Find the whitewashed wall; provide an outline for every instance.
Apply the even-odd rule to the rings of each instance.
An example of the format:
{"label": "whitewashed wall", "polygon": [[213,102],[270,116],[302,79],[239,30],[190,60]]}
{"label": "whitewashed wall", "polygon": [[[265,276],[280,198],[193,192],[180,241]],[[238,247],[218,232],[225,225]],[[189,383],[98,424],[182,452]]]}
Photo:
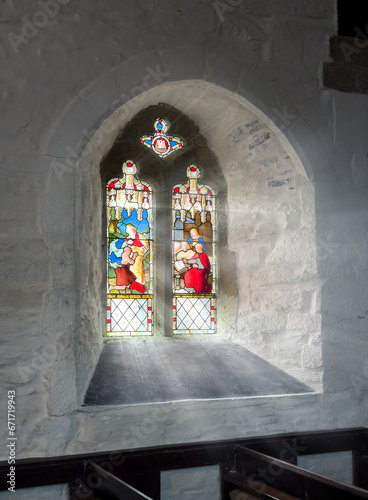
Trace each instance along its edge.
{"label": "whitewashed wall", "polygon": [[[1,4],[0,44],[1,72],[1,205],[2,289],[1,408],[5,408],[8,388],[16,391],[18,457],[29,457],[274,433],[366,425],[368,377],[367,334],[367,193],[368,183],[366,141],[367,97],[322,89],[320,78],[321,63],[327,58],[329,35],[335,32],[335,2],[311,0],[201,2],[193,1],[50,1],[47,8],[39,3],[7,0]],[[98,192],[98,159],[109,149],[120,127],[141,108],[158,98],[176,106],[197,122],[222,164],[229,188],[229,251],[237,263],[239,300],[221,312],[220,326],[223,333],[313,386],[317,393],[305,396],[96,409],[81,408],[82,396],[99,355],[104,318],[98,300],[102,278],[99,232],[101,201]],[[1,413],[3,435],[7,435],[6,411]],[[98,258],[85,260],[81,267],[82,251]],[[252,136],[265,139],[252,148]],[[86,147],[97,128],[93,143]],[[250,134],[250,122],[257,130]],[[240,242],[238,228],[244,232]]]}

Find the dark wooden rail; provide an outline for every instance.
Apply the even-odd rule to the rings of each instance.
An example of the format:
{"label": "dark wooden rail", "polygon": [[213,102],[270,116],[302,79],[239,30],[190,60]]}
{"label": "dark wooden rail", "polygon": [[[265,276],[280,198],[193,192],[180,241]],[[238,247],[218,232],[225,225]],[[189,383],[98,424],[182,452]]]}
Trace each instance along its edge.
{"label": "dark wooden rail", "polygon": [[322,500],[326,499],[341,500],[368,499],[368,490],[363,489],[340,482],[300,468],[284,461],[238,445],[235,449],[235,468],[225,473],[222,479],[230,485],[234,485],[254,494],[259,494],[264,498],[275,498],[275,496],[263,496],[273,494],[277,491],[292,496],[288,498]]}
{"label": "dark wooden rail", "polygon": [[[152,498],[147,496],[133,487],[105,470],[92,461],[90,461],[85,463],[85,469],[83,477],[83,481],[79,480],[74,481],[70,489],[70,496],[71,500],[77,500],[88,499],[92,500],[91,497],[96,499],[127,500],[153,500]],[[87,477],[92,474],[93,475],[95,483],[93,488],[86,487]]]}
{"label": "dark wooden rail", "polygon": [[[261,479],[263,489],[261,498],[299,498],[294,492],[290,492],[282,482],[282,478],[290,477],[296,471],[286,468],[288,464],[297,466],[297,456],[351,450],[353,455],[354,485],[368,490],[368,428],[356,428],[351,429],[297,433],[200,443],[175,445],[97,453],[38,459],[17,459],[16,464],[16,489],[63,483],[72,484],[71,488],[89,489],[89,494],[83,498],[118,498],[111,493],[106,497],[99,496],[91,463],[105,470],[114,477],[106,476],[104,480],[108,488],[120,481],[126,483],[147,497],[156,500],[160,499],[160,473],[165,470],[212,465],[220,465],[223,477],[223,498],[229,499],[228,494],[231,488],[245,484],[244,476],[249,478],[263,463],[271,464],[266,460],[276,460],[277,466],[283,468],[278,481],[269,484]],[[9,471],[8,462],[1,462],[0,473],[4,478]],[[307,475],[313,473],[305,474],[306,486],[308,481],[317,480],[319,485],[328,483]],[[247,462],[245,473],[239,466],[240,462]],[[329,498],[338,499],[338,496],[325,495],[325,497],[309,497],[311,498]],[[6,482],[1,482],[0,490],[7,489]],[[368,498],[368,496],[356,496],[350,498]],[[285,496],[275,496],[276,491]],[[249,450],[244,455],[243,447]]]}

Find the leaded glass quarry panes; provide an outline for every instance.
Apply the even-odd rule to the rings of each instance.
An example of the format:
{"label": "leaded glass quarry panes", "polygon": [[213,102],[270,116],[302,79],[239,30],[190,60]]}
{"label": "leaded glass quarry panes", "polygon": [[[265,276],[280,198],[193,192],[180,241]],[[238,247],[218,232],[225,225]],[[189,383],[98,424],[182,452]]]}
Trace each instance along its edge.
{"label": "leaded glass quarry panes", "polygon": [[107,332],[107,336],[152,335],[153,314],[152,310],[153,296],[153,271],[152,258],[153,252],[152,229],[152,191],[149,184],[135,178],[136,166],[132,161],[126,161],[123,165],[123,177],[111,179],[107,185]]}
{"label": "leaded glass quarry panes", "polygon": [[192,164],[187,170],[187,182],[173,187],[172,204],[173,221],[172,232],[173,245],[172,249],[173,261],[173,330],[174,334],[195,333],[215,333],[216,291],[215,230],[215,218],[216,214],[214,191],[208,186],[199,184],[200,169]]}

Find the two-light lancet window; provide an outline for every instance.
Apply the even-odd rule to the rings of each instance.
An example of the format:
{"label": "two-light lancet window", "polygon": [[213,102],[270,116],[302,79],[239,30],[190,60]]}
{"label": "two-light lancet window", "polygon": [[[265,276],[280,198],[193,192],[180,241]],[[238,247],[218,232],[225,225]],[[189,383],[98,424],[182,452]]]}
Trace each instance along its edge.
{"label": "two-light lancet window", "polygon": [[[133,160],[129,159],[123,163],[122,176],[111,179],[107,184],[106,198],[107,230],[107,337],[153,335],[155,331],[155,317],[156,291],[155,266],[159,256],[155,254],[155,226],[161,222],[155,219],[155,193],[150,184],[143,179],[137,178],[137,168]],[[201,171],[199,165],[188,165],[183,174],[183,183],[172,186],[171,194],[172,202],[171,209],[172,239],[171,244],[172,334],[201,333],[215,333],[216,327],[216,198],[211,186],[200,184]],[[153,152],[162,156],[169,154],[181,145],[176,138],[166,136],[165,130],[157,129],[157,123],[165,123],[164,119],[155,123],[156,134],[151,137],[143,135],[142,139]]]}

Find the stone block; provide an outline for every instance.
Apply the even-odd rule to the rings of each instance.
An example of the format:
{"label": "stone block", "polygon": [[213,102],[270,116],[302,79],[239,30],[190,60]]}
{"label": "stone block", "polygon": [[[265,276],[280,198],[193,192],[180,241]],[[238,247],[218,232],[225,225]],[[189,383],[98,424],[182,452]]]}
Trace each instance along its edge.
{"label": "stone block", "polygon": [[246,314],[240,314],[237,324],[238,332],[244,335],[250,336],[257,335],[263,333],[274,333],[282,330],[285,328],[286,320],[286,316],[282,314],[272,314],[264,312],[253,312]]}
{"label": "stone block", "polygon": [[261,262],[261,254],[260,249],[256,246],[253,246],[239,250],[239,262],[241,262],[243,268],[243,266],[247,269],[254,268],[258,268]]}
{"label": "stone block", "polygon": [[323,66],[323,87],[338,90],[342,92],[361,94],[368,95],[368,68],[351,64],[350,65],[333,62],[325,62]]}
{"label": "stone block", "polygon": [[287,264],[302,263],[306,266],[310,266],[310,272],[316,273],[316,246],[314,234],[310,229],[302,228],[298,231],[286,231],[280,235],[275,248],[272,252],[268,259],[269,264]]}
{"label": "stone block", "polygon": [[48,337],[45,345],[49,344],[56,345],[56,343],[59,339],[59,337],[67,336],[66,332],[70,332],[74,330],[75,326],[75,290],[70,287],[66,288],[57,288],[57,284],[56,282],[54,289],[47,294],[47,299],[44,303],[42,328]]}
{"label": "stone block", "polygon": [[29,383],[36,377],[37,373],[34,369],[28,365],[17,365],[13,366],[10,366],[2,370],[2,380],[10,386],[21,384],[25,384]]}
{"label": "stone block", "polygon": [[[303,56],[305,26],[295,22],[284,21],[275,24],[274,39],[273,57],[291,65],[296,66],[302,65],[301,64]],[[291,44],[287,41],[291,38],[293,39],[293,43]]]}
{"label": "stone block", "polygon": [[300,314],[296,313],[292,313],[287,316],[286,328],[289,330],[299,330],[305,332],[317,332],[321,330],[321,315],[317,313],[313,314],[303,313]]}
{"label": "stone block", "polygon": [[319,368],[323,365],[322,354],[321,346],[317,345],[304,345],[302,348],[302,355],[301,360],[303,368]]}
{"label": "stone block", "polygon": [[302,305],[302,293],[300,289],[273,288],[273,289],[267,288],[269,289],[260,289],[256,290],[251,293],[251,301],[253,306],[256,310],[260,310],[264,312],[275,311],[275,312],[299,310]]}
{"label": "stone block", "polygon": [[283,370],[289,373],[291,369],[299,370],[300,368],[301,346],[297,344],[285,345],[281,345],[280,343],[276,343],[269,347],[272,349],[271,353],[273,353],[268,356],[267,360],[274,364]]}
{"label": "stone block", "polygon": [[57,416],[66,415],[76,409],[78,405],[76,386],[76,382],[77,374],[75,368],[75,361],[73,358],[74,352],[65,353],[64,350],[62,362],[59,360],[54,364],[53,369],[52,376],[47,378],[47,386],[49,391],[48,398],[48,408],[50,415]]}
{"label": "stone block", "polygon": [[[165,71],[168,75],[168,79],[172,81],[186,79],[201,79],[204,71],[205,63],[205,53],[201,48],[193,47],[174,47],[170,49],[161,50],[162,65]],[[194,95],[192,100],[200,99],[200,95],[196,96]]]}
{"label": "stone block", "polygon": [[294,330],[285,330],[287,331],[277,332],[273,335],[274,336],[270,335],[263,340],[267,341],[272,342],[276,345],[284,346],[291,346],[300,348],[301,345],[308,343],[310,336],[309,334],[302,331]]}
{"label": "stone block", "polygon": [[260,268],[256,269],[252,272],[249,272],[249,279],[250,287],[253,288],[262,287],[271,285],[300,284],[314,277],[313,272],[302,263],[297,263],[292,266],[288,266],[284,264],[270,265],[265,265]]}
{"label": "stone block", "polygon": [[205,61],[204,78],[232,91],[236,90],[238,82],[239,75],[241,71],[241,64],[237,61],[229,58],[217,51],[214,51],[210,49],[206,49],[205,56]]}
{"label": "stone block", "polygon": [[351,164],[352,177],[354,182],[355,187],[360,190],[367,188],[368,184],[368,160],[367,155],[364,151],[364,153],[356,153],[352,155]]}

